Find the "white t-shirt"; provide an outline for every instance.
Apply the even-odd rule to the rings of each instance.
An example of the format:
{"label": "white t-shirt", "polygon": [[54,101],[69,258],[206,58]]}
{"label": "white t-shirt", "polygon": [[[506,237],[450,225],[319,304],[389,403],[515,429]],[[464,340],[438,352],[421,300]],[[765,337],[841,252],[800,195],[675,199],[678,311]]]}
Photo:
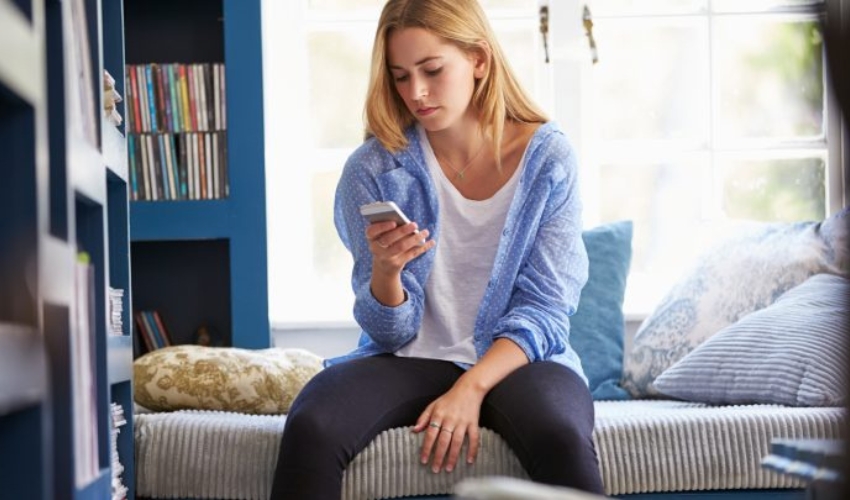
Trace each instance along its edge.
{"label": "white t-shirt", "polygon": [[428,358],[473,364],[477,361],[472,335],[481,300],[488,282],[508,210],[516,189],[517,179],[525,161],[525,155],[507,183],[488,200],[471,200],[464,197],[444,174],[436,158],[423,128],[419,127],[424,156],[437,191],[441,223],[433,267],[425,286],[425,301],[422,323],[417,336],[395,353],[400,356]]}

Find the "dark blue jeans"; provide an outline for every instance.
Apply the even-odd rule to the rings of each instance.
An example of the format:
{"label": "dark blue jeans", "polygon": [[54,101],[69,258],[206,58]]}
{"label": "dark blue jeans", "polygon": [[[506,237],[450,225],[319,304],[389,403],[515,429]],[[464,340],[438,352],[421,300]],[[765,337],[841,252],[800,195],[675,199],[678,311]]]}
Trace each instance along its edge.
{"label": "dark blue jeans", "polygon": [[[343,473],[351,460],[381,432],[390,428],[413,425],[428,404],[451,388],[464,371],[452,362],[382,355],[349,361],[324,369],[308,383],[294,401],[285,426],[271,496],[272,500],[340,499]],[[540,362],[526,365],[514,371],[488,393],[483,402],[480,414],[480,426],[497,432],[513,450],[532,480],[553,485],[567,486],[595,493],[603,493],[603,488],[592,436],[594,421],[594,407],[588,388],[580,377],[568,368],[554,362]]]}

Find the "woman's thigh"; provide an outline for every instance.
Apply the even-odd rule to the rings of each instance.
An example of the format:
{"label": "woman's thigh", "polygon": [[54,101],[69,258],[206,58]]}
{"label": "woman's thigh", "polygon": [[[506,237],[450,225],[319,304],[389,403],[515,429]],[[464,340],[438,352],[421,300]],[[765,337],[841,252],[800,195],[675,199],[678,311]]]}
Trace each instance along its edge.
{"label": "woman's thigh", "polygon": [[355,453],[367,445],[376,434],[388,428],[414,424],[419,415],[429,403],[451,388],[463,371],[451,362],[413,358],[397,357],[393,355],[380,355],[353,360],[326,368],[310,380],[294,401],[287,422],[300,423],[331,439],[345,440],[348,453]]}
{"label": "woman's thigh", "polygon": [[538,362],[523,366],[511,374],[490,391],[482,406],[481,425],[496,432],[504,438],[533,480],[553,484],[561,484],[591,491],[601,491],[601,479],[598,472],[598,463],[592,437],[595,416],[592,398],[585,382],[572,370],[553,362]]}

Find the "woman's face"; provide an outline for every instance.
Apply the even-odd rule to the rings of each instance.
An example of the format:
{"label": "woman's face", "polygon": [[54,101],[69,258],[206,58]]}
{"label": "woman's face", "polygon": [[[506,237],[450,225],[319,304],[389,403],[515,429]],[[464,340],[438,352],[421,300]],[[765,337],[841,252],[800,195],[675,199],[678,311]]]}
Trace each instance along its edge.
{"label": "woman's face", "polygon": [[479,57],[469,55],[452,44],[422,28],[407,28],[399,30],[394,30],[389,34],[387,48],[387,60],[396,90],[413,116],[430,132],[435,132],[453,127],[465,119],[474,118],[470,105],[475,79],[483,76],[484,64]]}

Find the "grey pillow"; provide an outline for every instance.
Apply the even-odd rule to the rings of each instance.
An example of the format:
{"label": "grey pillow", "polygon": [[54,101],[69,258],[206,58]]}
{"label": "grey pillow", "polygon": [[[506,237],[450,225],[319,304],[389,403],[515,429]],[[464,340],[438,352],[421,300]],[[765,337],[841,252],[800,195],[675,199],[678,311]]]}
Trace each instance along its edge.
{"label": "grey pillow", "polygon": [[655,381],[655,388],[663,394],[685,400],[717,404],[737,404],[758,403],[797,406],[841,406],[846,396],[845,368],[848,356],[848,312],[850,308],[850,279],[835,275],[819,273],[785,293],[770,306],[749,315],[720,331],[661,374]]}
{"label": "grey pillow", "polygon": [[826,273],[850,276],[850,255],[848,243],[850,232],[850,212],[846,209],[821,222],[777,223],[755,223],[742,226],[744,231],[729,237],[704,253],[695,264],[664,297],[654,311],[641,323],[623,363],[623,378],[621,384],[635,398],[659,395],[653,383],[660,374],[713,335],[747,315],[770,305],[783,293],[815,274]]}

